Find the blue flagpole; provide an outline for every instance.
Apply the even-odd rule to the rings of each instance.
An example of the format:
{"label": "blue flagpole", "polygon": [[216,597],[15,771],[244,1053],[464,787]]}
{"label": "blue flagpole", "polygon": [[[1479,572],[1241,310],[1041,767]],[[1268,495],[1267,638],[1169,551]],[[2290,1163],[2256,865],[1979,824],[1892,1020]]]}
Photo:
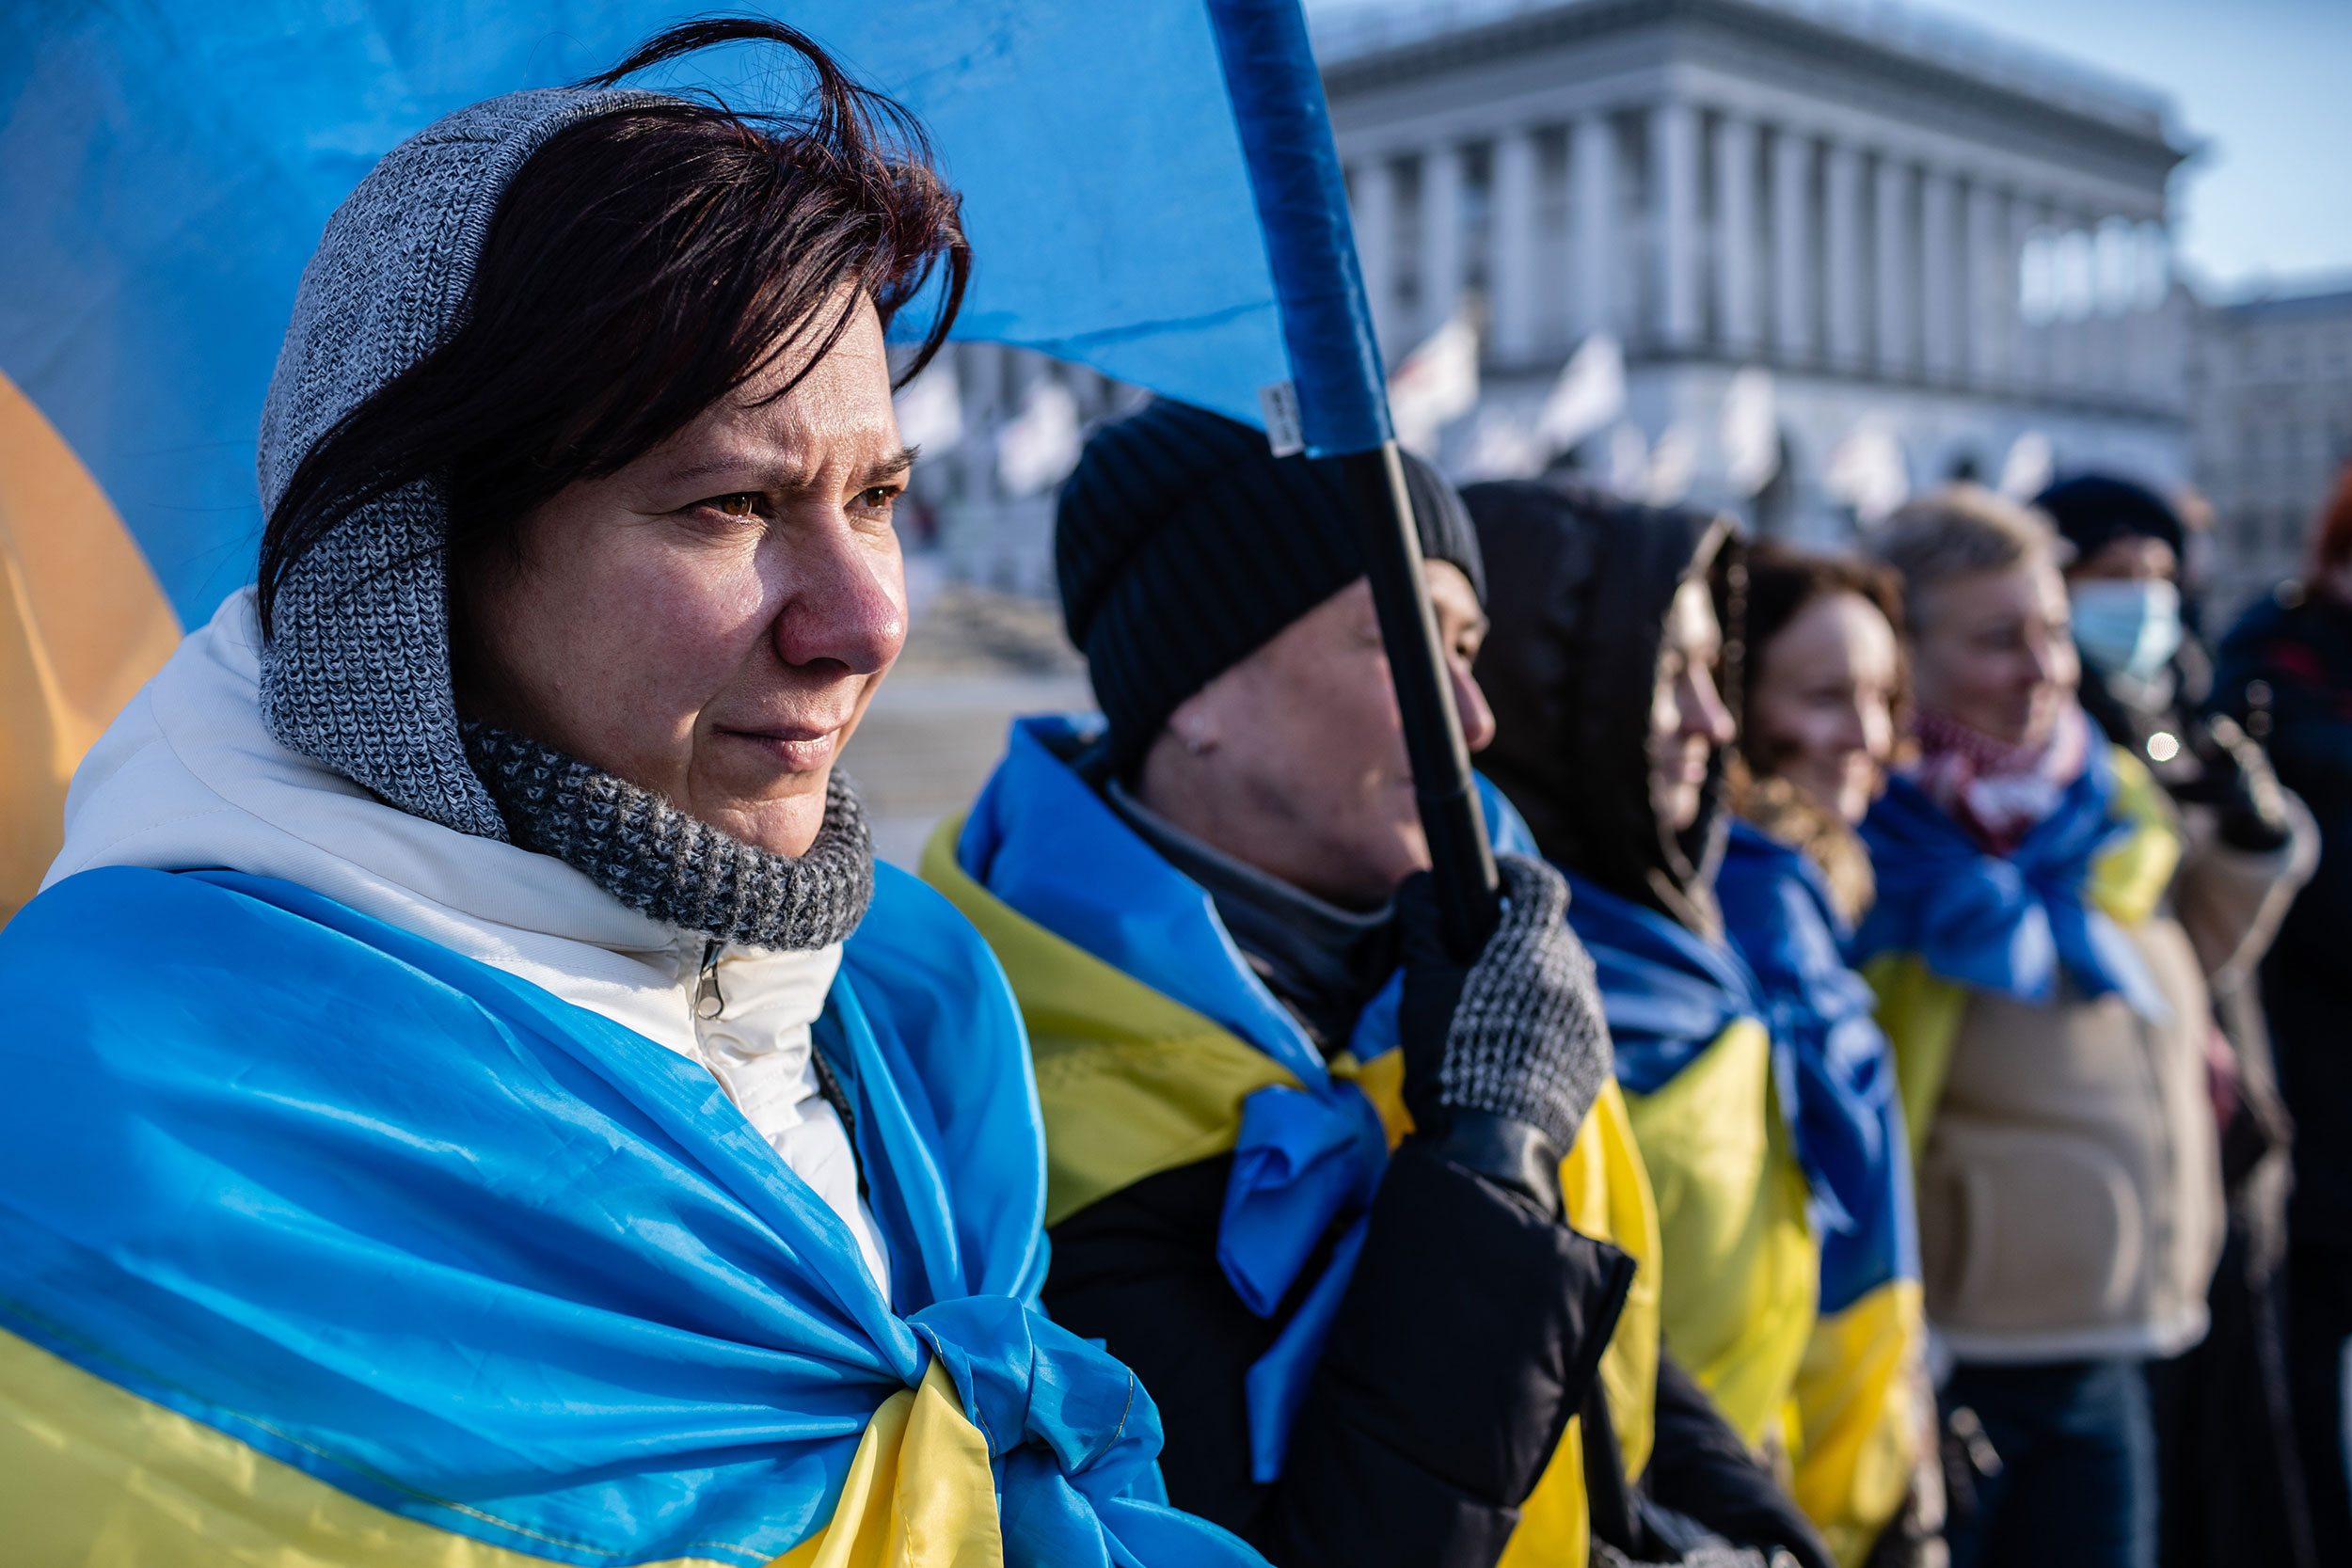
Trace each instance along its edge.
{"label": "blue flagpole", "polygon": [[1207,0],[1275,284],[1301,444],[1310,454],[1340,458],[1357,502],[1357,525],[1391,668],[1449,943],[1465,959],[1479,950],[1499,915],[1499,883],[1428,594],[1403,469],[1386,403],[1384,368],[1362,283],[1325,101],[1299,0]]}

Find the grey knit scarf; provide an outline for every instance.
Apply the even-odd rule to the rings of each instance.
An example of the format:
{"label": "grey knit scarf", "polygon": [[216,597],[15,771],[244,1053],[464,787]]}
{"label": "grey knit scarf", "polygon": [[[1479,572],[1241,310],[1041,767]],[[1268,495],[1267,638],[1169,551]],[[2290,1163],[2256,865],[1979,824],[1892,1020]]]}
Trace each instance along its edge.
{"label": "grey knit scarf", "polygon": [[873,888],[873,855],[866,819],[854,787],[837,768],[829,781],[823,823],[811,848],[799,858],[783,856],[741,842],[675,809],[662,798],[528,737],[467,719],[459,723],[473,769],[498,806],[514,843],[569,863],[621,901],[662,922],[720,939],[770,949],[815,950],[847,940],[866,911]]}

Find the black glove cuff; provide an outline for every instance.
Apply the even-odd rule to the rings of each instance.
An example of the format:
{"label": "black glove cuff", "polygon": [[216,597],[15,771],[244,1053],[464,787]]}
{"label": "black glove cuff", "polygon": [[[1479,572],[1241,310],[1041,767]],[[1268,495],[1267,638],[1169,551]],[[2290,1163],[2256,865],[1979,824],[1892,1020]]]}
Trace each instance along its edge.
{"label": "black glove cuff", "polygon": [[2268,854],[2283,847],[2292,839],[2292,827],[2286,820],[2271,821],[2255,803],[2249,803],[2225,811],[2217,827],[2217,837],[2230,847],[2250,854]]}
{"label": "black glove cuff", "polygon": [[1495,1113],[1450,1106],[1441,1113],[1441,1125],[1427,1140],[1431,1151],[1449,1164],[1493,1181],[1530,1202],[1546,1218],[1558,1219],[1564,1212],[1559,1167],[1564,1154],[1548,1132],[1525,1121]]}

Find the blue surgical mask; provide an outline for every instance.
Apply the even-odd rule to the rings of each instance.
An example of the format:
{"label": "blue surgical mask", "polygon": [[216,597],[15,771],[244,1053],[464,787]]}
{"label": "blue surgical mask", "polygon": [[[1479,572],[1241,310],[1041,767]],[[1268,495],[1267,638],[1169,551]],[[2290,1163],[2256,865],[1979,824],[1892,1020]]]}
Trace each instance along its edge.
{"label": "blue surgical mask", "polygon": [[2173,583],[2161,579],[2092,579],[2076,584],[2072,591],[2073,635],[2085,658],[2101,672],[2149,681],[2164,669],[2182,644],[2182,628],[2179,592]]}

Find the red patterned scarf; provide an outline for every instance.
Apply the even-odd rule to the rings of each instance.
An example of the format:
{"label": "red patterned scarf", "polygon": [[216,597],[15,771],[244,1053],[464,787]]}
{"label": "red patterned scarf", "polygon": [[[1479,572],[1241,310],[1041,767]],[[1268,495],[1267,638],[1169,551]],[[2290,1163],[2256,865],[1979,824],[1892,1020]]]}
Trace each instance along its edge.
{"label": "red patterned scarf", "polygon": [[1995,739],[1947,716],[1921,709],[1914,720],[1921,754],[1912,773],[1917,785],[1993,853],[2007,856],[2050,813],[2088,763],[2090,729],[2079,707],[2069,705],[2048,740],[2038,746],[2012,745]]}

